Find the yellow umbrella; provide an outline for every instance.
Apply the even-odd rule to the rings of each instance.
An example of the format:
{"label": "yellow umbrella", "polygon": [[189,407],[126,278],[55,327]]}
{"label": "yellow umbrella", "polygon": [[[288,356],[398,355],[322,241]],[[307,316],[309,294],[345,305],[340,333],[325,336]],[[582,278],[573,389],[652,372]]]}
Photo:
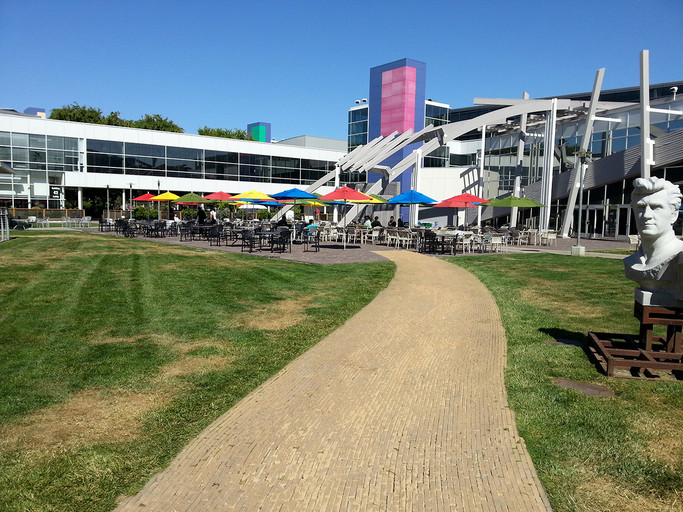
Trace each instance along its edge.
{"label": "yellow umbrella", "polygon": [[[251,190],[240,194],[234,195],[232,199],[241,201],[253,204],[257,201],[274,201],[274,199],[264,193],[255,190]],[[253,213],[253,207],[252,209],[252,215]]]}
{"label": "yellow umbrella", "polygon": [[[173,193],[167,191],[166,193],[160,194],[149,199],[151,201],[169,201],[169,218],[170,216],[170,201],[178,199],[180,196]],[[161,220],[161,208],[159,208],[158,213],[158,219]]]}
{"label": "yellow umbrella", "polygon": [[232,199],[241,200],[253,201],[258,200],[275,200],[264,193],[254,190],[253,190],[239,194],[233,196]]}
{"label": "yellow umbrella", "polygon": [[170,192],[165,192],[165,193],[155,196],[149,199],[151,201],[164,201],[175,200],[179,198],[180,196]]}

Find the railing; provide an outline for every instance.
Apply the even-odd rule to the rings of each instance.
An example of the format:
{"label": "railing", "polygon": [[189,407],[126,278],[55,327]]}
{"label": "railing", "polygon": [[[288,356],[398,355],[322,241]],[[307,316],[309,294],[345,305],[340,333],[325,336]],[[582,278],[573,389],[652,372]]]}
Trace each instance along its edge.
{"label": "railing", "polygon": [[45,218],[53,220],[58,220],[63,217],[76,218],[82,218],[86,215],[83,209],[56,209],[28,208],[8,208],[8,213],[12,218],[23,219],[28,219],[28,217]]}

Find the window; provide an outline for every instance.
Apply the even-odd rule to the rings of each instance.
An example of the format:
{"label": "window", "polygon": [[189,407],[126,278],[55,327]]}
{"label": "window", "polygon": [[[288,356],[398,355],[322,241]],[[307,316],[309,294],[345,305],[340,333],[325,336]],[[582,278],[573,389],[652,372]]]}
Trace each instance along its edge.
{"label": "window", "polygon": [[200,149],[187,148],[167,146],[167,157],[170,158],[182,159],[191,160],[203,160],[203,151]]}
{"label": "window", "polygon": [[123,154],[123,142],[108,141],[92,139],[87,139],[87,151],[109,153]]}
{"label": "window", "polygon": [[152,157],[165,157],[165,146],[146,144],[129,143],[125,143],[125,151],[127,155],[151,156]]}

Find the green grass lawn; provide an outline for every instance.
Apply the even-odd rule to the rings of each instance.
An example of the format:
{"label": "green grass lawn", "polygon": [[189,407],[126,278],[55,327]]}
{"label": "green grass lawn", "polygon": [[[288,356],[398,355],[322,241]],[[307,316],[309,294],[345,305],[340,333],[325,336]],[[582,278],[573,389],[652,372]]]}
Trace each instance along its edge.
{"label": "green grass lawn", "polygon": [[[203,428],[275,372],[326,335],[373,298],[392,279],[393,263],[322,266],[298,264],[76,232],[26,231],[0,247],[0,511],[106,511],[114,507],[118,496],[133,494]],[[647,382],[606,378],[598,373],[579,346],[544,344],[556,338],[584,340],[586,331],[638,332],[632,313],[632,283],[623,278],[622,261],[538,254],[451,258],[478,276],[496,296],[508,337],[508,366],[506,376],[510,404],[555,511],[678,511],[683,498],[683,384],[679,382]],[[551,385],[554,377],[602,384],[615,392],[615,397],[599,398]]]}
{"label": "green grass lawn", "polygon": [[344,322],[386,286],[394,273],[393,263],[316,266],[172,246],[131,239],[64,231],[25,231],[9,242],[0,244],[0,460],[0,511],[104,511],[113,509],[120,494],[134,494],[154,474],[161,470],[191,438],[271,375]]}
{"label": "green grass lawn", "polygon": [[[500,309],[508,340],[508,363],[506,379],[510,404],[515,412],[519,432],[524,439],[555,511],[670,511],[683,509],[683,382],[670,381],[650,382],[605,377],[597,372],[581,348],[570,345],[547,345],[556,338],[585,341],[587,331],[638,333],[638,322],[633,316],[633,283],[625,279],[621,260],[541,254],[449,258],[474,273],[494,294]],[[551,384],[554,377],[600,384],[615,392],[612,398],[592,397],[571,389],[564,389]]]}

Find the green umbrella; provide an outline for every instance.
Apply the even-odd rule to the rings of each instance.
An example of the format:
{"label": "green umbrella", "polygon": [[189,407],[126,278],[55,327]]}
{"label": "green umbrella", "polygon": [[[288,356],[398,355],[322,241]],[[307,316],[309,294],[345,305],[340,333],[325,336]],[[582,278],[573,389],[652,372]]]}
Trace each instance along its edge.
{"label": "green umbrella", "polygon": [[199,203],[211,203],[216,201],[204,198],[195,193],[188,193],[175,199],[176,203],[186,204]]}
{"label": "green umbrella", "polygon": [[498,199],[493,199],[485,206],[498,207],[519,207],[523,208],[530,207],[544,207],[546,206],[532,199],[525,197],[521,198],[513,195],[507,197]]}

